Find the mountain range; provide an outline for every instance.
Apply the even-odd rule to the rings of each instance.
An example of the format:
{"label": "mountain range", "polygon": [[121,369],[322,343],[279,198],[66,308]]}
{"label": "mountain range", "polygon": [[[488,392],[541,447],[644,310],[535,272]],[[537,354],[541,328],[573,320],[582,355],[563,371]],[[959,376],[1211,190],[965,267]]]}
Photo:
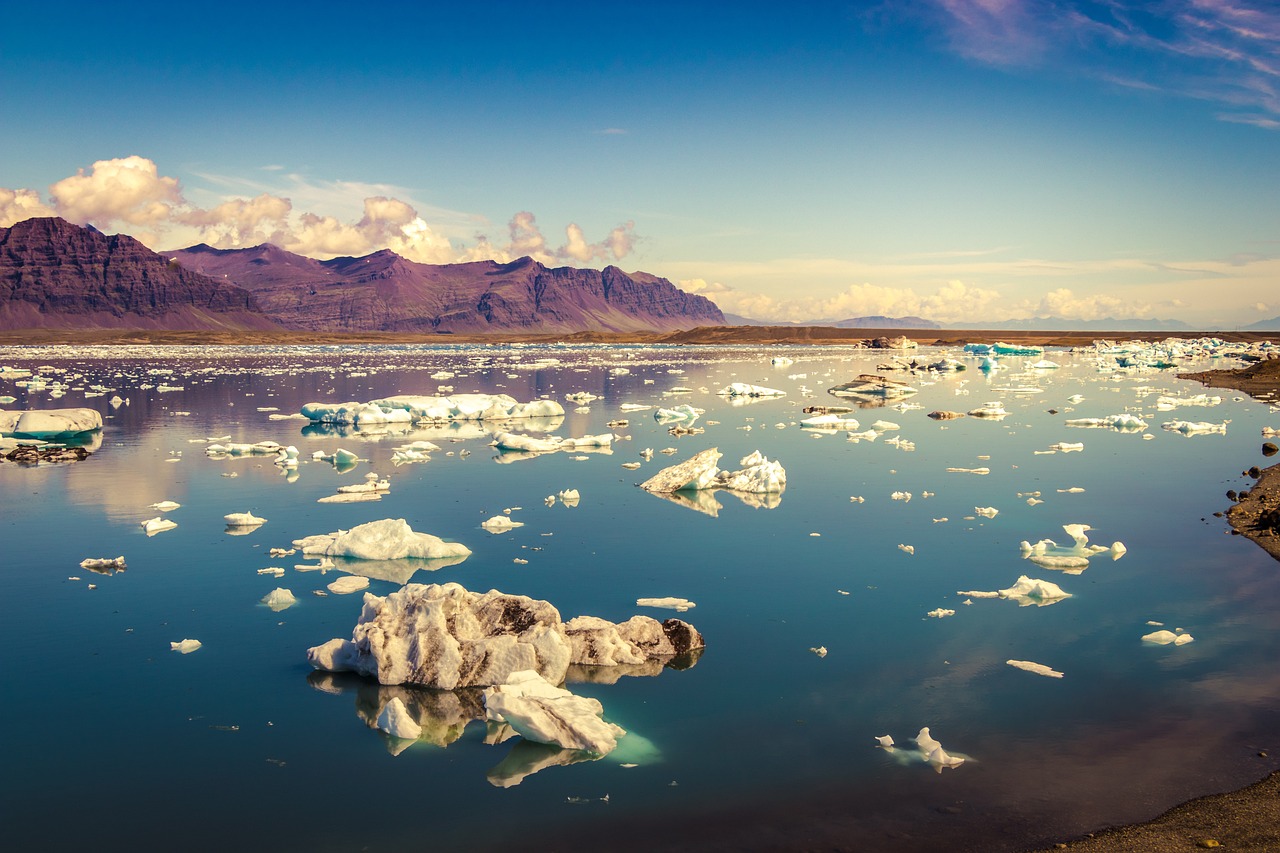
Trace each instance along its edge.
{"label": "mountain range", "polygon": [[366,256],[319,261],[266,244],[246,249],[217,249],[203,244],[159,255],[125,235],[111,236],[55,218],[36,218],[0,230],[0,329],[50,328],[290,329],[316,331],[389,331],[431,333],[537,333],[670,331],[725,324],[722,312],[705,297],[683,292],[665,279],[641,272],[627,274],[613,265],[600,270],[567,267],[549,268],[527,256],[505,264],[492,261],[442,265],[414,263],[386,249]]}

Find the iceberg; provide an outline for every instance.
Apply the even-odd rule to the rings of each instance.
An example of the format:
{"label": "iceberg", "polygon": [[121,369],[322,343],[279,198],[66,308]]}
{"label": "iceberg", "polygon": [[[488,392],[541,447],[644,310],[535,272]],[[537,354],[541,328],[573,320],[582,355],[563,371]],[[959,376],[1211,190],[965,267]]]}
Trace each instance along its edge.
{"label": "iceberg", "polygon": [[157,517],[141,522],[141,526],[149,537],[161,532],[176,528],[177,524],[174,522],[161,517]]}
{"label": "iceberg", "polygon": [[14,411],[0,410],[0,435],[47,440],[73,437],[82,433],[100,430],[103,425],[102,416],[97,410],[86,408],[57,409]]}
{"label": "iceberg", "polygon": [[686,461],[662,470],[639,486],[644,490],[655,493],[670,493],[718,488],[748,493],[779,494],[785,489],[786,473],[780,463],[768,460],[758,450],[740,459],[741,469],[730,472],[722,471],[716,466],[721,455],[715,447],[694,455]]}
{"label": "iceberg", "polygon": [[483,693],[487,719],[492,722],[506,723],[528,741],[604,755],[616,748],[619,737],[626,734],[625,730],[603,719],[603,707],[598,700],[575,695],[550,683],[536,671],[516,671],[502,684],[486,689]]}
{"label": "iceberg", "polygon": [[690,405],[685,404],[676,407],[668,408],[658,408],[654,413],[655,421],[662,424],[673,423],[691,424],[699,418],[701,412]]}
{"label": "iceberg", "polygon": [[422,728],[417,722],[413,720],[403,702],[399,697],[393,697],[386,705],[377,718],[376,724],[378,728],[392,737],[409,740],[417,740],[422,734]]}
{"label": "iceberg", "polygon": [[531,669],[552,684],[563,683],[570,665],[613,665],[607,662],[670,660],[701,648],[704,641],[695,628],[675,618],[662,623],[640,616],[617,625],[588,617],[566,624],[551,603],[492,590],[483,594],[471,592],[454,582],[441,585],[409,584],[383,598],[366,592],[360,617],[349,640],[335,639],[307,650],[308,660],[315,669],[331,672],[351,671],[374,678],[384,685],[409,684],[446,690],[506,684],[515,673]]}
{"label": "iceberg", "polygon": [[285,610],[297,603],[297,599],[290,590],[282,588],[276,588],[261,599],[261,603],[265,605],[273,611],[278,612]]}
{"label": "iceberg", "polygon": [[1041,606],[1054,603],[1071,596],[1054,583],[1021,575],[1013,586],[998,591],[999,597],[1017,602],[1022,606],[1036,604]]}
{"label": "iceberg", "polygon": [[184,655],[195,651],[202,647],[202,643],[198,640],[192,639],[184,639],[178,642],[170,642],[171,651],[176,651]]}
{"label": "iceberg", "polygon": [[1042,539],[1033,545],[1025,540],[1019,544],[1023,558],[1047,568],[1063,569],[1077,574],[1089,565],[1089,559],[1100,554],[1110,554],[1113,560],[1119,560],[1128,550],[1121,541],[1114,542],[1110,547],[1090,545],[1087,533],[1092,527],[1082,524],[1065,524],[1062,529],[1073,539],[1073,546],[1060,546],[1051,539]]}
{"label": "iceberg", "polygon": [[993,401],[984,403],[981,407],[968,411],[968,416],[991,419],[1000,419],[1009,415],[1009,413],[1003,406],[1002,401]]}
{"label": "iceberg", "polygon": [[448,543],[433,535],[414,532],[404,519],[385,519],[359,525],[349,530],[311,536],[293,540],[292,544],[308,557],[345,557],[363,560],[390,560],[410,558],[444,559],[470,556],[470,550],[458,543]]}
{"label": "iceberg", "polygon": [[369,585],[369,578],[365,576],[353,575],[347,575],[336,579],[327,585],[327,589],[332,593],[338,595],[350,594],[356,592],[366,589]]}
{"label": "iceberg", "polygon": [[1178,420],[1161,424],[1163,430],[1179,433],[1185,436],[1212,434],[1226,434],[1230,419],[1220,423],[1204,422],[1193,422]]}
{"label": "iceberg", "polygon": [[494,516],[483,522],[479,525],[490,533],[497,534],[509,531],[515,528],[523,526],[523,522],[513,521],[509,516],[503,515]]}
{"label": "iceberg", "polygon": [[224,516],[224,520],[227,525],[233,527],[254,527],[262,525],[266,522],[266,518],[256,517],[250,512],[242,513],[231,513]]}
{"label": "iceberg", "polygon": [[1139,432],[1148,428],[1148,423],[1138,416],[1127,413],[1122,413],[1099,418],[1081,418],[1069,419],[1065,421],[1066,426],[1081,428],[1107,428],[1122,432]]}

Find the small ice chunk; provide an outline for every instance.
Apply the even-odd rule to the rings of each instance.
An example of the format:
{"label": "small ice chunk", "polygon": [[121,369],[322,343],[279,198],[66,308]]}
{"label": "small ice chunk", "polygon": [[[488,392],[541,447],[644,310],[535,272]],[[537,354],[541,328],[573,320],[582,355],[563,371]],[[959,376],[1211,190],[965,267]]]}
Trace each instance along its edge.
{"label": "small ice chunk", "polygon": [[1071,596],[1054,583],[1021,575],[1013,586],[998,591],[1000,597],[1034,604],[1034,600],[1047,603],[1063,599]]}
{"label": "small ice chunk", "polygon": [[152,536],[160,532],[166,531],[177,527],[176,523],[161,517],[157,517],[140,522],[147,536]]}
{"label": "small ice chunk", "polygon": [[1143,641],[1161,645],[1184,645],[1195,640],[1190,634],[1179,634],[1166,630],[1160,630],[1145,635],[1141,637]]}
{"label": "small ice chunk", "polygon": [[820,646],[818,647],[811,647],[810,652],[821,658],[825,658],[829,652],[825,646]]}
{"label": "small ice chunk", "polygon": [[353,575],[346,575],[338,578],[334,581],[327,585],[327,589],[334,594],[347,594],[356,592],[365,589],[369,586],[369,578],[363,576]]}
{"label": "small ice chunk", "polygon": [[164,512],[175,510],[181,506],[179,503],[169,500],[165,500],[149,505],[149,508]]}
{"label": "small ice chunk", "polygon": [[125,558],[122,555],[114,558],[87,558],[83,560],[79,564],[81,568],[94,571],[111,570],[122,570],[126,568]]}
{"label": "small ice chunk", "polygon": [[668,609],[672,609],[683,612],[696,607],[695,603],[687,599],[672,597],[666,597],[662,598],[638,598],[635,605],[640,606]]}
{"label": "small ice chunk", "polygon": [[900,550],[910,555],[914,555],[915,549],[913,545],[901,544],[901,543],[896,547]]}
{"label": "small ice chunk", "polygon": [[378,729],[393,737],[408,740],[416,740],[422,735],[422,728],[412,717],[401,699],[397,695],[389,701],[377,718],[376,725]]}
{"label": "small ice chunk", "polygon": [[970,591],[957,591],[957,595],[969,598],[990,599],[1001,598],[1000,593],[995,591],[980,591],[972,590]]}
{"label": "small ice chunk", "polygon": [[909,502],[913,496],[910,492],[900,491],[894,491],[891,495],[891,499],[905,502]]}
{"label": "small ice chunk", "polygon": [[259,526],[266,522],[266,518],[256,517],[250,512],[242,513],[231,513],[224,516],[224,520],[228,526],[241,527]]}
{"label": "small ice chunk", "polygon": [[1045,665],[1030,661],[1010,659],[1006,661],[1007,665],[1042,676],[1056,678],[1063,678],[1063,673],[1057,671]]}
{"label": "small ice chunk", "polygon": [[[265,604],[271,611],[279,612],[287,609],[297,603],[296,598],[290,590],[282,588],[276,588],[261,599],[261,603]],[[284,570],[280,570],[281,574]]]}
{"label": "small ice chunk", "polygon": [[499,515],[490,518],[484,522],[482,522],[480,526],[492,534],[497,534],[510,531],[515,528],[524,526],[524,522],[513,521],[509,516],[503,515]]}
{"label": "small ice chunk", "polygon": [[894,740],[891,735],[885,735],[881,736],[875,736],[878,745],[882,747],[890,747],[894,746]]}
{"label": "small ice chunk", "polygon": [[559,492],[557,496],[561,503],[567,507],[576,507],[580,502],[580,492],[576,489],[566,489]]}
{"label": "small ice chunk", "polygon": [[184,639],[178,642],[170,642],[171,651],[176,651],[184,655],[193,652],[202,647],[202,643],[198,640],[192,639]]}
{"label": "small ice chunk", "polygon": [[994,518],[998,514],[999,510],[993,507],[975,507],[974,510],[975,514],[981,516],[988,518]]}
{"label": "small ice chunk", "polygon": [[928,612],[926,616],[933,618],[937,618],[939,619],[955,615],[956,611],[953,609],[938,608]]}

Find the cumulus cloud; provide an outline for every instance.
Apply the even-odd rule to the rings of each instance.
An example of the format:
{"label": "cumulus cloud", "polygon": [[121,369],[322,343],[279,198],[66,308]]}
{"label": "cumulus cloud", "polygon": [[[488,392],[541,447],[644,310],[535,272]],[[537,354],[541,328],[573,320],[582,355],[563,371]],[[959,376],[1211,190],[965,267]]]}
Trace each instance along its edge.
{"label": "cumulus cloud", "polygon": [[32,190],[24,189],[13,190],[0,188],[0,227],[7,227],[13,224],[30,218],[54,216],[56,212],[41,201],[38,193]]}
{"label": "cumulus cloud", "polygon": [[183,202],[180,184],[175,178],[159,176],[156,164],[151,160],[135,155],[128,157],[96,161],[87,174],[83,168],[77,174],[54,183],[49,190],[58,214],[71,221],[103,227],[118,222],[144,226],[155,226],[173,217],[175,211]]}
{"label": "cumulus cloud", "polygon": [[[161,175],[155,162],[137,155],[95,162],[89,169],[55,182],[49,189],[50,204],[45,204],[36,190],[0,188],[0,226],[37,216],[59,215],[75,223],[128,233],[157,248],[173,248],[203,242],[218,248],[239,248],[269,242],[296,253],[320,258],[366,254],[386,248],[410,260],[428,263],[446,263],[490,259],[506,262],[526,254],[548,264],[616,261],[629,254],[634,246],[634,223],[628,222],[614,228],[600,242],[591,242],[577,222],[566,226],[566,243],[552,250],[531,211],[516,212],[509,224],[509,241],[499,246],[479,234],[472,245],[455,246],[443,229],[429,222],[411,202],[392,196],[385,185],[332,182],[316,185],[289,174],[286,186],[298,190],[308,207],[344,206],[356,192],[363,196],[362,215],[352,222],[324,210],[299,210],[290,196],[243,181],[237,187],[258,189],[256,197],[229,196],[203,208],[186,197],[177,179]],[[237,183],[211,177],[215,184]],[[441,214],[440,209],[430,209],[429,215]],[[446,211],[448,218],[464,216]]]}

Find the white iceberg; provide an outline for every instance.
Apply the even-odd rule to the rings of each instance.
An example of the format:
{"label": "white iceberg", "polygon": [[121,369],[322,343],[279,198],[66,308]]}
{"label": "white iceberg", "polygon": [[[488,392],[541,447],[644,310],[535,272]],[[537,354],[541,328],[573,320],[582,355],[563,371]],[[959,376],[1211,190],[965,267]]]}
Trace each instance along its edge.
{"label": "white iceberg", "polygon": [[404,519],[385,519],[359,525],[349,530],[311,536],[293,540],[292,544],[308,557],[344,557],[366,560],[389,560],[410,558],[443,559],[469,556],[471,551],[459,543],[448,543],[433,535],[414,532]]}
{"label": "white iceberg", "polygon": [[503,515],[494,516],[483,522],[479,525],[489,532],[495,534],[506,532],[518,527],[523,526],[524,522],[513,521],[509,516]]}
{"label": "white iceberg", "polygon": [[1226,434],[1230,419],[1220,423],[1204,422],[1192,422],[1178,420],[1161,424],[1163,430],[1179,433],[1185,436],[1212,434]]}
{"label": "white iceberg", "polygon": [[981,407],[969,411],[968,416],[975,417],[993,419],[1000,419],[1009,415],[1009,413],[1004,407],[1002,401],[992,401],[984,403]]}
{"label": "white iceberg", "polygon": [[656,422],[664,424],[669,423],[681,423],[686,425],[691,424],[699,418],[701,412],[690,405],[686,404],[670,408],[658,408],[654,413],[654,418]]}
{"label": "white iceberg", "polygon": [[554,686],[535,671],[514,672],[504,683],[484,690],[484,699],[487,718],[492,722],[506,723],[526,740],[604,755],[612,751],[625,730],[603,719],[603,707],[598,700],[574,695],[567,690]]}
{"label": "white iceberg", "polygon": [[290,590],[282,588],[276,588],[261,599],[261,603],[273,611],[278,612],[285,610],[297,603],[297,599]]}
{"label": "white iceberg", "polygon": [[640,598],[636,600],[636,605],[640,606],[667,609],[673,609],[679,612],[683,612],[696,607],[695,603],[687,599],[674,597],[664,597],[662,598]]}
{"label": "white iceberg", "polygon": [[1148,423],[1140,417],[1129,413],[1122,413],[1099,418],[1078,418],[1066,420],[1065,424],[1070,427],[1085,428],[1108,428],[1123,432],[1135,432],[1144,430],[1148,428]]}
{"label": "white iceberg", "polygon": [[103,425],[102,416],[97,410],[86,408],[68,408],[20,411],[0,411],[0,435],[47,440],[70,437],[86,432],[100,430]]}
{"label": "white iceberg", "polygon": [[337,578],[326,587],[332,593],[340,595],[353,593],[366,589],[369,585],[369,578],[364,576],[354,575],[348,575]]}
{"label": "white iceberg", "polygon": [[181,504],[170,500],[165,500],[149,505],[149,508],[158,510],[162,512],[171,511],[180,508]]}
{"label": "white iceberg", "polygon": [[872,374],[861,374],[853,380],[828,389],[828,394],[868,399],[878,398],[895,399],[917,393],[917,389],[905,383],[895,381]]}
{"label": "white iceberg", "polygon": [[198,640],[192,639],[184,639],[178,642],[170,642],[171,651],[176,651],[184,655],[195,651],[202,647],[202,643]]}
{"label": "white iceberg", "polygon": [[161,532],[176,528],[178,524],[162,517],[158,517],[142,521],[141,525],[147,536],[152,536]]}
{"label": "white iceberg", "polygon": [[1192,636],[1184,633],[1180,634],[1167,630],[1160,630],[1145,635],[1141,637],[1143,641],[1161,645],[1183,645],[1195,641]]}
{"label": "white iceberg", "polygon": [[401,395],[362,403],[352,402],[335,404],[309,403],[300,412],[314,423],[350,424],[354,425],[399,423],[414,424],[435,424],[456,421],[500,421],[531,418],[564,417],[564,408],[556,401],[542,399],[523,404],[506,395],[459,394],[448,396],[425,396]]}
{"label": "white iceberg", "polygon": [[245,512],[241,513],[231,513],[224,516],[224,521],[228,526],[237,527],[254,527],[259,526],[265,523],[267,519],[255,516],[250,512]]}
{"label": "white iceberg", "polygon": [[1017,601],[1022,606],[1029,604],[1050,604],[1072,596],[1054,583],[1021,575],[1012,587],[997,591],[1001,598]]}
{"label": "white iceberg", "polygon": [[721,488],[739,492],[780,494],[785,488],[787,474],[779,462],[767,460],[758,450],[740,459],[741,469],[731,472],[721,471],[717,465],[721,455],[715,447],[696,454],[684,462],[662,470],[640,485],[646,491],[657,493],[670,493]]}

